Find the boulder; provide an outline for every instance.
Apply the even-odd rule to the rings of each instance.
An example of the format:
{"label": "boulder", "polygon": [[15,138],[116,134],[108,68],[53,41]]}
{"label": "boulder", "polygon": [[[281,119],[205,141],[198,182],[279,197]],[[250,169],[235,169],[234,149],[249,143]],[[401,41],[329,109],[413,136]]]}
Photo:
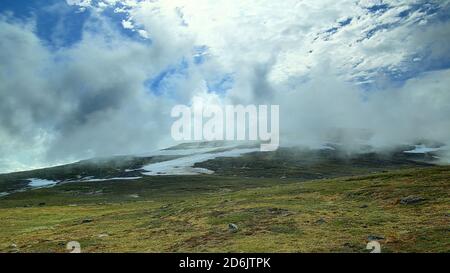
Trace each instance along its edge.
{"label": "boulder", "polygon": [[425,201],[427,199],[417,196],[409,196],[404,198],[403,197],[400,201],[400,204],[406,205],[415,204]]}
{"label": "boulder", "polygon": [[322,218],[318,219],[315,223],[321,225],[321,224],[325,224],[326,222],[327,221]]}
{"label": "boulder", "polygon": [[93,221],[92,219],[86,218],[87,219],[83,219],[81,222],[82,224],[94,222]]}
{"label": "boulder", "polygon": [[386,239],[382,236],[374,235],[369,235],[368,238],[369,241],[374,241],[383,240]]}
{"label": "boulder", "polygon": [[228,228],[229,232],[234,233],[236,233],[239,229],[237,225],[233,223],[230,223],[228,226]]}

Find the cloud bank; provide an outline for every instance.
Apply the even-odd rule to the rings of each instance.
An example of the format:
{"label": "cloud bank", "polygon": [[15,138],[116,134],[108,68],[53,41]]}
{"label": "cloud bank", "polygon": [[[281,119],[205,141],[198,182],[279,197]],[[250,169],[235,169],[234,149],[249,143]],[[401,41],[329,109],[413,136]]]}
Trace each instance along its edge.
{"label": "cloud bank", "polygon": [[1,7],[0,30],[0,172],[34,168],[92,157],[146,152],[170,144],[171,109],[175,104],[199,101],[222,104],[280,104],[281,144],[298,143],[308,145],[320,144],[338,129],[348,129],[341,141],[351,147],[362,141],[351,131],[363,129],[371,132],[364,142],[377,147],[384,148],[425,139],[450,144],[450,1],[373,1],[369,0],[353,1],[232,1],[228,0],[206,1],[67,0],[55,3],[45,9],[58,14],[63,7],[76,16],[87,18],[79,27],[80,37],[70,43],[65,40],[67,27],[54,28],[50,40],[42,36],[38,16],[21,16]]}

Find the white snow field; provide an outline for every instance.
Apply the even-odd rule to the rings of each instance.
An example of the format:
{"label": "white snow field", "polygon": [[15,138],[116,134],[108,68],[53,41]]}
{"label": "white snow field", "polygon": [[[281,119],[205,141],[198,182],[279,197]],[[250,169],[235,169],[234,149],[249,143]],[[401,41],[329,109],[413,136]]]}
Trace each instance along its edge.
{"label": "white snow field", "polygon": [[[220,157],[238,157],[244,154],[260,151],[260,148],[254,148],[250,149],[235,149],[227,151],[219,152],[210,152],[210,151],[202,153],[196,153],[200,150],[194,149],[191,150],[191,154],[183,157],[171,160],[155,163],[150,164],[143,167],[142,169],[146,171],[141,174],[146,175],[152,176],[165,175],[189,175],[208,174],[212,174],[213,171],[202,168],[195,168],[193,167],[195,164]],[[181,150],[183,154],[187,150]],[[178,150],[173,150],[174,153]]]}
{"label": "white snow field", "polygon": [[43,179],[31,178],[30,179],[26,179],[31,182],[29,182],[28,186],[33,187],[47,187],[56,185],[59,182],[57,181]]}

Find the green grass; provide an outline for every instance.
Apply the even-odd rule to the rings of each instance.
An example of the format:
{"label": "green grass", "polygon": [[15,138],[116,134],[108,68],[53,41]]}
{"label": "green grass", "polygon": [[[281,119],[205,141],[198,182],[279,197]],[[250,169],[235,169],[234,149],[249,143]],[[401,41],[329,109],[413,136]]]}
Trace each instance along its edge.
{"label": "green grass", "polygon": [[[299,179],[247,178],[208,176],[186,177],[146,177],[141,180],[87,183],[71,183],[49,188],[17,193],[0,199],[0,252],[64,252],[68,241],[80,241],[83,252],[365,252],[369,234],[384,237],[380,241],[383,252],[450,252],[449,232],[450,214],[450,167],[428,167],[387,172],[364,176],[317,180],[305,182]],[[400,199],[411,195],[419,196],[427,200],[413,205],[400,205]],[[228,232],[228,223],[234,223],[240,227],[237,233]],[[81,223],[86,219],[93,220],[87,223]]]}

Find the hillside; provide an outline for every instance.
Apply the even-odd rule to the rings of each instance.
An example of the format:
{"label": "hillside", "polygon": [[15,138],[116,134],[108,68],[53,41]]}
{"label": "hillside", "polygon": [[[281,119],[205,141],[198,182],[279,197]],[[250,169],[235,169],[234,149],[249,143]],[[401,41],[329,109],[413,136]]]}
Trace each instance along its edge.
{"label": "hillside", "polygon": [[[368,175],[309,181],[293,178],[240,178],[215,175],[187,176],[148,176],[138,180],[104,181],[93,183],[68,183],[49,188],[42,188],[13,194],[0,199],[0,252],[65,252],[67,241],[79,241],[84,252],[248,252],[367,252],[365,248],[368,241],[375,239],[381,243],[383,252],[450,252],[448,237],[450,218],[450,166],[407,169]],[[229,232],[228,226],[231,222],[239,227],[237,232]]]}

